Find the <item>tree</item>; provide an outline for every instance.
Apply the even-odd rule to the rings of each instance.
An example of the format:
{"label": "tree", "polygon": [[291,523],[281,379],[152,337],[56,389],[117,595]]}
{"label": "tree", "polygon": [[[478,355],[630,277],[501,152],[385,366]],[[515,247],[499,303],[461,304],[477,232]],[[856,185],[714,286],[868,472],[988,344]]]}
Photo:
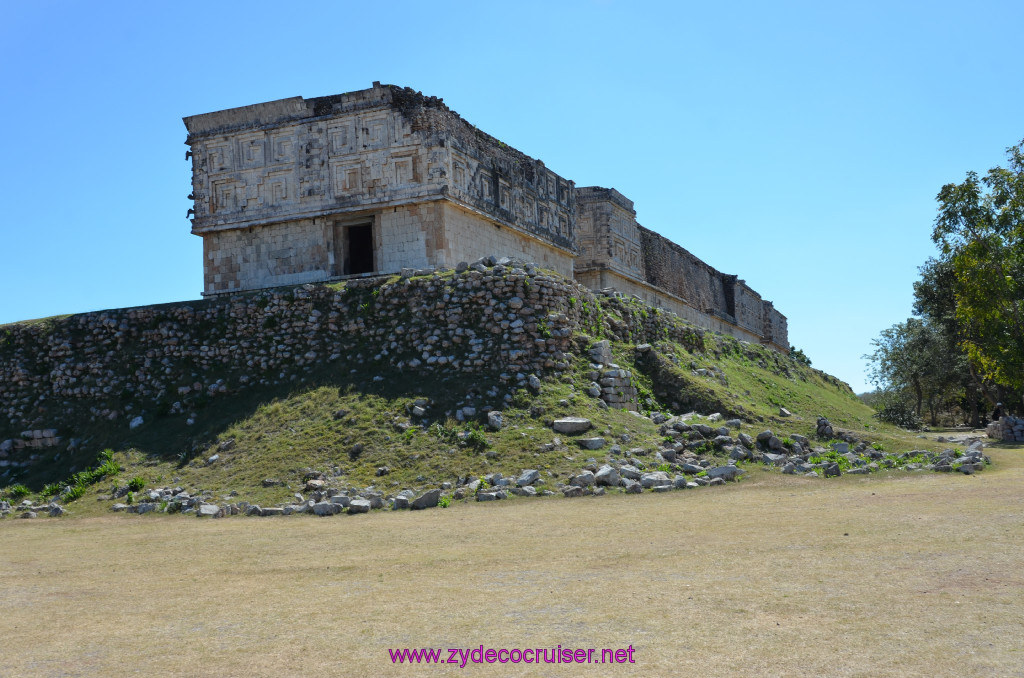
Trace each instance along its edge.
{"label": "tree", "polygon": [[[1024,391],[1024,142],[1006,150],[1009,159],[1008,168],[994,167],[982,178],[970,171],[962,184],[946,184],[938,194],[939,210],[932,236],[951,271],[934,269],[936,275],[951,273],[958,342],[982,378],[1006,386],[1019,395]],[[919,298],[922,303],[944,309],[946,302],[925,295]]]}
{"label": "tree", "polygon": [[946,336],[945,341],[951,352],[945,362],[950,375],[950,381],[958,383],[963,396],[959,406],[970,418],[971,425],[976,428],[981,425],[981,412],[987,399],[993,404],[1002,397],[995,385],[982,379],[971,363],[963,346],[967,328],[959,323],[956,316],[957,303],[955,290],[956,278],[953,263],[949,257],[941,259],[929,258],[919,269],[921,278],[913,284],[914,298],[913,313],[922,318]]}
{"label": "tree", "polygon": [[923,407],[927,405],[932,426],[937,425],[939,412],[947,408],[960,394],[960,375],[962,368],[955,359],[957,353],[955,341],[937,325],[920,318],[910,318],[883,331],[872,343],[875,348],[875,352],[864,357],[873,363],[868,375],[874,383],[886,392],[887,401],[902,398],[911,400],[915,414],[920,418]]}

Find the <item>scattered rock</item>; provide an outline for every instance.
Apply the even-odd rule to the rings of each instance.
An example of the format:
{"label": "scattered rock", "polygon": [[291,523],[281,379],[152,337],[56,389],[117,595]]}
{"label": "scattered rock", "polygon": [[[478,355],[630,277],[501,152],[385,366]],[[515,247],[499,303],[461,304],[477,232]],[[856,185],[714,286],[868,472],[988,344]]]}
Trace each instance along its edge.
{"label": "scattered rock", "polygon": [[529,485],[534,485],[540,478],[540,474],[538,470],[534,469],[525,469],[516,480],[516,485],[519,487],[523,487]]}
{"label": "scattered rock", "polygon": [[436,507],[438,505],[441,493],[441,490],[435,488],[427,491],[410,503],[410,508],[413,510],[419,510]]}
{"label": "scattered rock", "polygon": [[602,465],[595,475],[595,481],[598,486],[606,486],[615,487],[619,486],[621,478],[619,473],[616,469],[609,465]]}
{"label": "scattered rock", "polygon": [[552,427],[555,432],[566,434],[573,434],[585,432],[591,428],[592,424],[589,419],[577,417],[568,417],[554,420]]}
{"label": "scattered rock", "polygon": [[363,499],[352,499],[348,508],[348,513],[352,514],[363,513],[367,513],[370,511],[371,505],[370,501]]}

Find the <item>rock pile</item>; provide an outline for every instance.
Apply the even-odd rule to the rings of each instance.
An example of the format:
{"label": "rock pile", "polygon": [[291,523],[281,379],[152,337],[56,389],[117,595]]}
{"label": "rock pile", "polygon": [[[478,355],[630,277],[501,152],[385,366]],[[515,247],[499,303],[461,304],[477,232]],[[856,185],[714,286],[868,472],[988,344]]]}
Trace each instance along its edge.
{"label": "rock pile", "polygon": [[997,420],[987,425],[986,432],[987,436],[995,439],[1010,442],[1020,442],[1024,441],[1024,418],[1020,418],[1008,415],[1006,415]]}

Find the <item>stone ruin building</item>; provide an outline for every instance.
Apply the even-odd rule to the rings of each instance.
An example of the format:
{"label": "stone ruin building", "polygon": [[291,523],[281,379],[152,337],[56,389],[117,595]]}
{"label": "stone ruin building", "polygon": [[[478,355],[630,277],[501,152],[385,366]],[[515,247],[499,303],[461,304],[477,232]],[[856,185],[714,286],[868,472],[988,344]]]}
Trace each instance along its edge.
{"label": "stone ruin building", "polygon": [[370,89],[311,99],[295,97],[184,118],[193,169],[192,232],[203,238],[204,296],[365,275],[393,274],[405,269],[449,268],[490,255],[533,261],[595,290],[613,289],[675,313],[703,327],[788,351],[787,318],[736,276],[721,273],[675,243],[638,224],[632,202],[613,188],[581,187],[460,118],[439,99],[376,81]]}

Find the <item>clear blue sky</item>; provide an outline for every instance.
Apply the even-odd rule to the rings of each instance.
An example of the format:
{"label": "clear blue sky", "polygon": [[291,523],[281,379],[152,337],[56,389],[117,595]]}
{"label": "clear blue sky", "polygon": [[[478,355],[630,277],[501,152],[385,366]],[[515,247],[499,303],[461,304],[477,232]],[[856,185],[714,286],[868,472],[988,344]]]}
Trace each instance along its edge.
{"label": "clear blue sky", "polygon": [[298,95],[310,97],[363,89],[376,79],[438,96],[469,121],[581,185],[613,186],[635,201],[639,222],[675,240],[722,271],[739,275],[788,316],[791,343],[804,349],[817,365],[865,391],[863,360],[879,330],[908,317],[916,269],[934,250],[929,238],[940,185],[1004,162],[1004,149],[1024,138],[1024,69],[1020,60],[1023,2],[623,2],[439,3],[432,2],[246,3],[9,2],[0,25],[0,118],[4,156],[0,177],[7,199],[0,217],[0,323],[65,313],[197,298],[201,290],[201,240],[189,233],[190,166],[185,160],[183,116]]}

